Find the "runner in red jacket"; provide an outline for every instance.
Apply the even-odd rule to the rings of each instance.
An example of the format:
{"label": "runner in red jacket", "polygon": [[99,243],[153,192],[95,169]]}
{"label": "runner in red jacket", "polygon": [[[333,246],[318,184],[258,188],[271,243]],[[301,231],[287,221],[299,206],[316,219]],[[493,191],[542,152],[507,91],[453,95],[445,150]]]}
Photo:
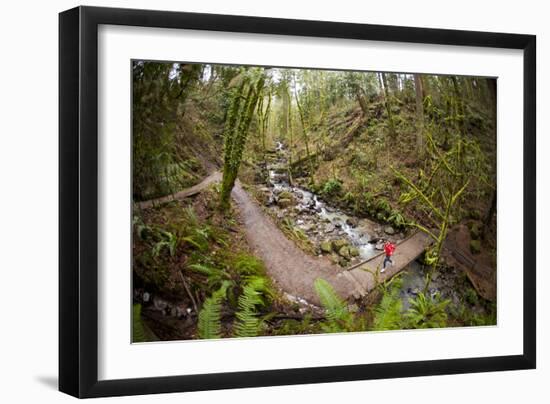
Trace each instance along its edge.
{"label": "runner in red jacket", "polygon": [[381,273],[385,271],[386,265],[389,261],[393,266],[393,262],[391,258],[394,252],[396,247],[395,244],[392,243],[388,241],[384,244],[385,259],[384,257],[383,266],[381,270]]}

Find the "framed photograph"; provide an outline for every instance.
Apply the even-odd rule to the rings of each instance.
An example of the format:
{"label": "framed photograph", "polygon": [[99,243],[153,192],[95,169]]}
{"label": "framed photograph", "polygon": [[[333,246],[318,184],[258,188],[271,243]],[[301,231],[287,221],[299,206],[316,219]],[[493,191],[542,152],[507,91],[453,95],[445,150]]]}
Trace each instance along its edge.
{"label": "framed photograph", "polygon": [[81,398],[433,375],[536,368],[536,361],[535,246],[535,99],[536,37],[526,35],[143,10],[79,7],[59,14],[60,255],[59,280],[59,390]]}

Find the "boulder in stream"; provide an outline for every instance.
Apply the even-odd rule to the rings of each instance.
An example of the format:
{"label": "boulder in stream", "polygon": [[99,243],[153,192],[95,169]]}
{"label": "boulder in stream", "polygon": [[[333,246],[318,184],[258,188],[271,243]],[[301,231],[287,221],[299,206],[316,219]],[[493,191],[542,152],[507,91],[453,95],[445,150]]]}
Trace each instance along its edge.
{"label": "boulder in stream", "polygon": [[332,241],[332,245],[333,251],[338,252],[339,252],[342,247],[349,245],[349,242],[345,239],[338,239]]}
{"label": "boulder in stream", "polygon": [[351,257],[350,247],[347,245],[345,245],[338,250],[338,254],[342,257],[349,260]]}
{"label": "boulder in stream", "polygon": [[320,244],[320,248],[322,253],[330,254],[332,251],[332,246],[330,241],[325,241]]}

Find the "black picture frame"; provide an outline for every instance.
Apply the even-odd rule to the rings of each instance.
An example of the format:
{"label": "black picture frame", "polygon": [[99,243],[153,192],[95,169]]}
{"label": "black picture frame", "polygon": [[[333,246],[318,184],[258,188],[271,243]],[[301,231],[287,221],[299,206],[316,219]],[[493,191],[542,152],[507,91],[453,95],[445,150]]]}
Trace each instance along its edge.
{"label": "black picture frame", "polygon": [[523,254],[523,351],[522,355],[306,368],[98,381],[98,75],[98,28],[99,24],[301,36],[447,45],[455,45],[523,50],[524,69],[523,110],[523,173],[524,229],[523,238],[524,252],[536,243],[536,36],[527,35],[389,26],[176,12],[88,7],[78,7],[59,14],[59,284],[59,390],[80,398],[299,384],[494,371],[536,368],[536,259],[534,254]]}

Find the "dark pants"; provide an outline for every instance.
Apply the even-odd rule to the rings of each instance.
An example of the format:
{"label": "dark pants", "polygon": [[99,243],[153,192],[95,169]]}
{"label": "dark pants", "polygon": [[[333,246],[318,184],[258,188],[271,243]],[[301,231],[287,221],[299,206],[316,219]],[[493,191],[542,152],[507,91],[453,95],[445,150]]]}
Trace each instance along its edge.
{"label": "dark pants", "polygon": [[389,262],[393,264],[393,260],[392,262],[391,257],[390,255],[386,255],[383,262],[383,269],[385,269],[387,263]]}

